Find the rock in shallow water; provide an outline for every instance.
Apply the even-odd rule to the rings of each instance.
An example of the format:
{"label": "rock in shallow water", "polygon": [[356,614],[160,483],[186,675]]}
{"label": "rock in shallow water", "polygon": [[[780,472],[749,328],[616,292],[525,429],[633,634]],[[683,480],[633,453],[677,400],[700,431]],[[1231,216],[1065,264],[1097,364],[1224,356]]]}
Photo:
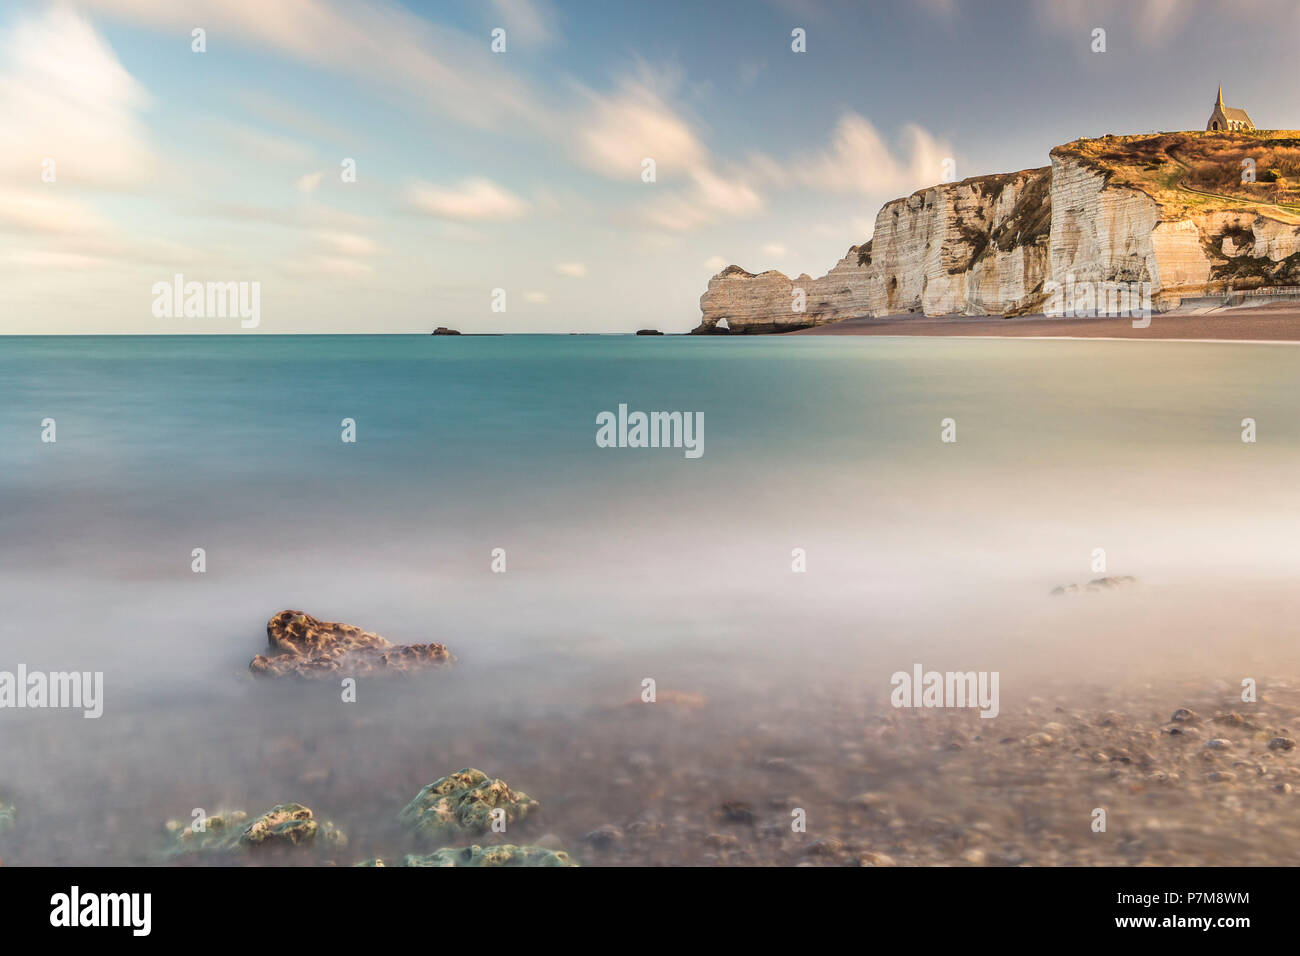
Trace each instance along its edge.
{"label": "rock in shallow water", "polygon": [[174,840],[170,853],[214,852],[233,852],[273,847],[294,848],[314,845],[342,847],[347,845],[347,836],[330,821],[317,821],[311,809],[301,804],[291,803],[278,805],[249,822],[247,813],[240,811],[207,816],[202,832],[194,830],[191,824],[169,820],[165,827]]}
{"label": "rock in shallow water", "polygon": [[341,676],[359,676],[390,672],[403,672],[450,665],[456,660],[442,643],[395,645],[379,635],[348,624],[322,621],[300,611],[284,610],[272,617],[267,624],[268,642],[274,652],[255,656],[248,667],[256,675],[276,677],[292,676],[314,678]]}
{"label": "rock in shallow water", "polygon": [[622,841],[624,834],[620,828],[612,824],[605,824],[587,833],[582,838],[584,842],[601,849],[607,849]]}
{"label": "rock in shallow water", "polygon": [[404,857],[401,865],[405,867],[575,867],[579,866],[566,852],[534,846],[519,846],[507,844],[485,847],[477,845],[461,848],[443,848],[426,855],[410,854]]}
{"label": "rock in shallow water", "polygon": [[399,814],[400,821],[416,835],[426,839],[438,839],[455,832],[482,833],[491,829],[493,810],[503,810],[507,825],[520,820],[539,808],[538,802],[522,792],[512,791],[504,781],[490,778],[480,770],[467,768],[426,785]]}
{"label": "rock in shallow water", "polygon": [[1055,596],[1088,592],[1095,592],[1125,588],[1133,586],[1137,583],[1135,578],[1131,576],[1105,576],[1093,579],[1083,586],[1073,583],[1054,588],[1050,593]]}

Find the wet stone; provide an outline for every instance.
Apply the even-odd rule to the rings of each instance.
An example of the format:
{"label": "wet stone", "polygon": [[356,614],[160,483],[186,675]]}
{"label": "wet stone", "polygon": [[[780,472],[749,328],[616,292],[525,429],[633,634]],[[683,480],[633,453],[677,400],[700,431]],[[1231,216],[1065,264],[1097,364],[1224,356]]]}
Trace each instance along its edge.
{"label": "wet stone", "polygon": [[399,821],[417,836],[430,840],[440,839],[451,833],[486,833],[491,828],[494,818],[493,811],[501,810],[507,826],[521,820],[539,808],[538,802],[521,791],[513,791],[503,780],[490,778],[481,770],[467,768],[426,785],[399,814]]}
{"label": "wet stone", "polygon": [[583,841],[599,849],[607,849],[621,842],[624,836],[623,831],[618,827],[612,824],[605,824],[589,832],[582,837]]}
{"label": "wet stone", "polygon": [[721,819],[727,822],[748,825],[754,825],[757,821],[756,813],[746,804],[738,801],[730,801],[720,805],[718,813]]}
{"label": "wet stone", "polygon": [[565,852],[536,846],[519,846],[507,844],[486,847],[475,845],[463,848],[443,848],[426,855],[410,854],[404,857],[401,865],[405,867],[577,867],[577,863]]}

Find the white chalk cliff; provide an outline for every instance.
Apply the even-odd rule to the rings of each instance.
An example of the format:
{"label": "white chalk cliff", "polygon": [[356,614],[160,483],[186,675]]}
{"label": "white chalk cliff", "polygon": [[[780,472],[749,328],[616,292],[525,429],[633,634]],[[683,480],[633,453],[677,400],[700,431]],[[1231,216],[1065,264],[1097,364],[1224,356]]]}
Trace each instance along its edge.
{"label": "white chalk cliff", "polygon": [[[1230,289],[1300,282],[1300,221],[1279,208],[1188,194],[1191,204],[1170,203],[1166,194],[1136,187],[1071,144],[1052,150],[1052,166],[934,186],[886,204],[877,214],[872,240],[852,248],[825,276],[790,278],[774,270],[755,275],[733,264],[713,277],[700,301],[702,320],[695,332],[729,332],[781,332],[858,317],[922,313],[926,315],[1010,315],[1042,311],[1050,282],[1148,282],[1157,310],[1176,306],[1182,297],[1220,294]],[[1170,159],[1150,159],[1151,137],[1107,137],[1108,148],[1124,150],[1132,140],[1143,144],[1140,170],[1158,169]],[[1161,149],[1194,134],[1162,134]]]}

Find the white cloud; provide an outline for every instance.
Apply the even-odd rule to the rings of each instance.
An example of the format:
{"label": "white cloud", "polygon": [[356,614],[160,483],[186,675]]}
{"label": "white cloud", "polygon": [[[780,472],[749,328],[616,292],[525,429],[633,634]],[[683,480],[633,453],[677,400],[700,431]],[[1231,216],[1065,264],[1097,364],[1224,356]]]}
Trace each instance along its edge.
{"label": "white cloud", "polygon": [[782,258],[786,256],[788,251],[786,247],[782,244],[773,242],[765,244],[760,248],[763,254],[772,258]]}
{"label": "white cloud", "polygon": [[711,225],[724,217],[737,217],[752,214],[762,208],[763,200],[755,190],[743,181],[719,175],[706,168],[691,171],[689,178],[691,185],[685,189],[664,193],[644,205],[641,210],[642,218],[651,225],[671,231],[685,231]]}
{"label": "white cloud", "polygon": [[704,267],[715,273],[722,270],[729,264],[727,259],[720,256],[713,256],[705,260]]}
{"label": "white cloud", "polygon": [[7,262],[27,268],[36,269],[50,269],[62,271],[100,268],[106,264],[105,260],[99,257],[78,253],[26,249],[16,252],[6,258]]}
{"label": "white cloud", "polygon": [[0,190],[0,228],[26,234],[33,233],[83,237],[109,232],[110,223],[85,204],[59,195],[56,187],[51,185],[43,189],[19,190]]}
{"label": "white cloud", "polygon": [[378,245],[368,237],[354,233],[321,231],[314,234],[314,238],[319,244],[340,255],[353,256],[372,256],[377,254],[380,250]]}
{"label": "white cloud", "polygon": [[647,76],[623,82],[615,93],[606,95],[585,91],[589,106],[574,123],[579,132],[575,142],[579,162],[603,175],[615,180],[640,181],[643,159],[650,158],[655,161],[657,183],[666,177],[670,181],[706,164],[710,157],[707,149],[688,123],[669,107],[655,87],[655,81]]}
{"label": "white cloud", "polygon": [[449,188],[420,182],[408,188],[407,201],[412,208],[436,218],[460,221],[492,221],[518,219],[528,213],[529,205],[526,201],[486,178],[471,178]]}
{"label": "white cloud", "polygon": [[581,262],[565,262],[556,264],[555,270],[558,274],[570,277],[577,278],[585,277],[587,274],[587,268],[585,264]]}
{"label": "white cloud", "polygon": [[283,266],[283,271],[290,276],[306,278],[327,278],[366,279],[375,273],[373,266],[355,259],[324,255],[319,255],[289,262]]}
{"label": "white cloud", "polygon": [[300,192],[309,193],[314,192],[320,185],[324,176],[324,171],[317,171],[305,174],[296,181],[296,187]]}
{"label": "white cloud", "polygon": [[[745,170],[722,169],[690,122],[668,103],[679,82],[673,75],[656,75],[644,65],[636,76],[623,80],[611,94],[599,94],[584,89],[589,106],[573,120],[580,133],[575,141],[577,162],[611,179],[637,184],[650,197],[637,208],[640,221],[662,230],[681,232],[713,224],[722,218],[748,215],[763,207],[762,198],[745,178]],[[642,183],[643,161],[654,160],[655,182]]]}
{"label": "white cloud", "polygon": [[151,102],[146,91],[124,68],[109,45],[80,14],[57,6],[35,18],[23,18],[0,38],[0,160],[0,173],[39,187],[43,159],[54,159],[57,182],[117,188],[131,188],[150,181],[156,162],[138,115]]}
{"label": "white cloud", "polygon": [[196,261],[200,253],[192,247],[172,240],[125,234],[90,205],[58,194],[54,185],[36,189],[0,190],[0,235],[13,234],[24,245],[19,255],[10,259],[41,268],[88,268],[96,265],[123,264],[176,264]]}
{"label": "white cloud", "polygon": [[548,297],[546,293],[541,291],[527,291],[522,294],[525,301],[534,304],[543,304],[548,301]]}
{"label": "white cloud", "polygon": [[355,76],[387,88],[405,101],[414,99],[441,114],[473,127],[496,128],[508,121],[547,130],[553,120],[529,84],[502,66],[501,58],[490,51],[489,38],[434,24],[394,3],[377,0],[221,0],[81,0],[85,4],[156,30],[186,37],[193,26],[201,24],[208,30],[210,57],[215,43],[243,40],[314,66]]}
{"label": "white cloud", "polygon": [[762,157],[751,159],[750,168],[754,179],[786,185],[795,183],[821,191],[874,195],[906,193],[941,182],[943,174],[943,160],[952,156],[952,150],[918,125],[908,125],[891,145],[868,120],[853,112],[847,112],[839,119],[828,147],[814,154],[798,157],[784,164]]}

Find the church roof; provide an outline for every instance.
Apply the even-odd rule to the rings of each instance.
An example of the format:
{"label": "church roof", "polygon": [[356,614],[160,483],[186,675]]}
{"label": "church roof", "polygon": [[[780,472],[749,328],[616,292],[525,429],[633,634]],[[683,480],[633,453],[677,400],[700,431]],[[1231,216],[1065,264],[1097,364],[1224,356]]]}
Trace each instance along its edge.
{"label": "church roof", "polygon": [[1222,111],[1227,119],[1234,121],[1243,121],[1249,123],[1253,126],[1253,122],[1244,109],[1225,107],[1221,107]]}

